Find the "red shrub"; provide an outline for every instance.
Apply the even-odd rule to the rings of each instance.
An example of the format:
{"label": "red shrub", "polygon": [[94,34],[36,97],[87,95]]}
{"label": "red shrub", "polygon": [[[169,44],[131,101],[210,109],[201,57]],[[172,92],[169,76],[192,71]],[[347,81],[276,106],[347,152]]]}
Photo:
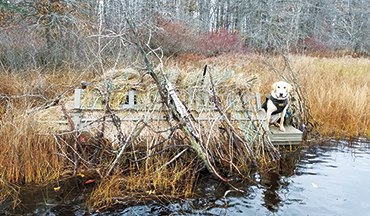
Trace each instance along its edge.
{"label": "red shrub", "polygon": [[171,23],[171,22],[162,26],[162,31],[157,32],[151,44],[154,47],[161,47],[165,55],[169,56],[170,55],[178,55],[178,54],[191,52],[193,51],[189,49],[194,42],[194,36],[195,32],[186,25],[182,23]]}
{"label": "red shrub", "polygon": [[322,43],[322,38],[316,35],[313,35],[309,37],[305,39],[304,38],[303,45],[304,47],[306,52],[310,53],[314,52],[315,53],[320,52],[318,53],[325,52],[329,51],[329,48]]}
{"label": "red shrub", "polygon": [[162,26],[163,31],[157,33],[153,40],[151,45],[154,47],[161,47],[165,55],[176,55],[188,53],[195,53],[209,57],[210,56],[215,56],[220,55],[226,53],[236,53],[245,52],[248,50],[246,45],[237,33],[230,33],[225,29],[221,29],[215,32],[200,33],[195,31],[185,24],[181,23],[168,23]]}
{"label": "red shrub", "polygon": [[220,55],[226,53],[236,53],[245,52],[248,50],[247,47],[237,33],[230,34],[226,29],[221,29],[215,32],[209,32],[206,34],[199,34],[198,40],[196,42],[194,49],[197,53],[207,56],[215,56]]}

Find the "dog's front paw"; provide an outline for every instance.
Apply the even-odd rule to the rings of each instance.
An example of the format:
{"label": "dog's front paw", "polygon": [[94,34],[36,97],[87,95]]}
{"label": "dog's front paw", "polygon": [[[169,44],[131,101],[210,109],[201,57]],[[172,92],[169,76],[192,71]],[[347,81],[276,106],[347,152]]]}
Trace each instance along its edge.
{"label": "dog's front paw", "polygon": [[280,131],[285,132],[285,128],[284,127],[280,127]]}

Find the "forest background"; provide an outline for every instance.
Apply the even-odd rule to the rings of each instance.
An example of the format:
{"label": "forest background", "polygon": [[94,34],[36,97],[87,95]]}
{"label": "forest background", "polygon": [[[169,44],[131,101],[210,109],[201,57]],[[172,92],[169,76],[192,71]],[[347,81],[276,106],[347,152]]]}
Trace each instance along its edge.
{"label": "forest background", "polygon": [[370,3],[364,0],[332,1],[299,1],[287,0],[281,1],[263,0],[259,1],[241,0],[144,1],[116,0],[88,1],[79,0],[59,1],[44,0],[28,1],[8,1],[0,0],[1,15],[0,19],[1,33],[1,66],[3,71],[17,72],[32,67],[36,68],[44,66],[52,67],[93,68],[97,60],[97,40],[102,39],[104,48],[101,53],[106,68],[116,60],[116,56],[120,53],[120,63],[127,64],[135,58],[137,50],[131,43],[127,19],[136,24],[137,28],[141,30],[141,36],[153,49],[161,47],[165,56],[178,56],[185,53],[194,53],[208,57],[233,52],[255,52],[266,54],[288,49],[292,52],[306,54],[339,51],[368,55],[370,47],[369,7]]}

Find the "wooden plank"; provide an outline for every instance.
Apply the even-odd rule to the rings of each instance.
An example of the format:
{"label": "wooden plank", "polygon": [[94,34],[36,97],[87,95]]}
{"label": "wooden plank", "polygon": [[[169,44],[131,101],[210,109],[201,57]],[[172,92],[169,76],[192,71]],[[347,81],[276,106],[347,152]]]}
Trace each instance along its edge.
{"label": "wooden plank", "polygon": [[135,99],[136,91],[132,90],[130,90],[129,92],[128,90],[129,104],[130,106],[135,107]]}
{"label": "wooden plank", "polygon": [[299,130],[295,128],[292,126],[285,126],[286,131],[284,132],[280,131],[277,127],[273,126],[270,126],[270,130],[272,134],[270,135],[270,139],[273,144],[276,145],[299,145],[301,142],[303,133]]}
{"label": "wooden plank", "polygon": [[257,110],[260,110],[261,108],[261,100],[260,93],[255,93],[256,102]]}
{"label": "wooden plank", "polygon": [[76,113],[72,113],[72,120],[74,124],[76,130],[80,129],[81,118],[82,114],[81,112],[74,112]]}
{"label": "wooden plank", "polygon": [[81,97],[83,93],[83,89],[75,89],[74,100],[74,109],[80,109],[80,107]]}

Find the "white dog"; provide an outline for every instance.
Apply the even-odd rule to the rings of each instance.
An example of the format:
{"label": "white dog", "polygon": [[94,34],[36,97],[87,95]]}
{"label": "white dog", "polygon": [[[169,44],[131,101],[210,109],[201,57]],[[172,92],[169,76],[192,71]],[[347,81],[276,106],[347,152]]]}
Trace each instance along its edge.
{"label": "white dog", "polygon": [[280,118],[280,124],[278,124],[280,131],[286,132],[283,124],[287,109],[288,109],[289,103],[289,93],[292,89],[291,85],[283,81],[280,81],[273,84],[271,94],[268,95],[265,101],[262,105],[262,107],[266,112],[266,118],[267,126],[268,126],[273,123]]}

